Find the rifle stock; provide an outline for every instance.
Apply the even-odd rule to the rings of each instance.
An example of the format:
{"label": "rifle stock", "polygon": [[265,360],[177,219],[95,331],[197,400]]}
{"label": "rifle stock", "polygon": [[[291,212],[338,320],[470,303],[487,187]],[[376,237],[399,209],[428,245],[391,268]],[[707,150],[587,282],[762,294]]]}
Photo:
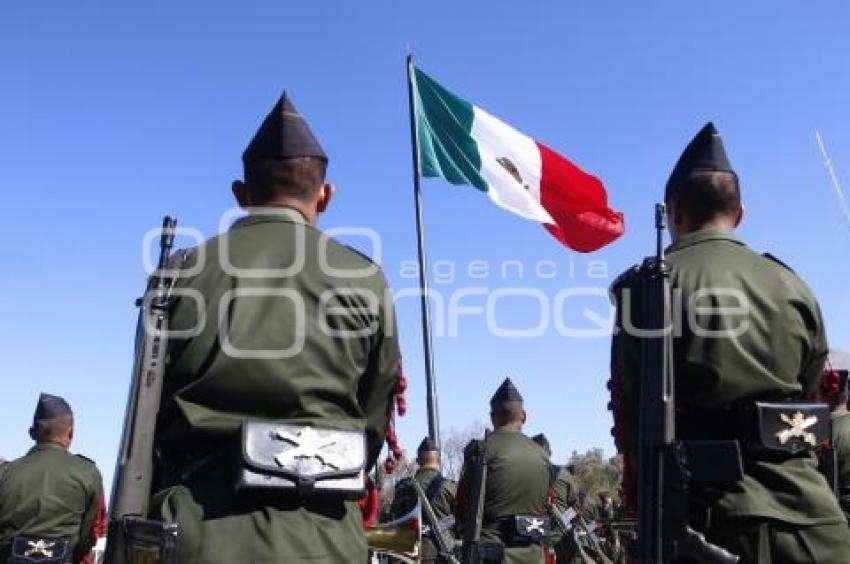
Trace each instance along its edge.
{"label": "rifle stock", "polygon": [[480,536],[482,526],[487,469],[486,450],[487,436],[486,432],[484,440],[473,441],[470,445],[470,460],[469,467],[470,477],[467,513],[463,531],[462,555],[461,560],[464,564],[477,564],[481,561],[480,554]]}

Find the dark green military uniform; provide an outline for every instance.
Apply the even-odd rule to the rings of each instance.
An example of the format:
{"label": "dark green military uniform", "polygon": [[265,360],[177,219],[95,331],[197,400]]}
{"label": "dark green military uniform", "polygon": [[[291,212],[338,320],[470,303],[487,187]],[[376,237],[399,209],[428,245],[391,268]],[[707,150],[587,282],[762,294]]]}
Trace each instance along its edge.
{"label": "dark green military uniform", "polygon": [[[454,481],[444,478],[438,470],[431,468],[419,468],[413,478],[426,494],[438,520],[442,520],[452,515],[452,509],[454,505],[457,491],[457,485]],[[415,491],[406,480],[401,480],[397,486],[391,510],[394,518],[399,518],[404,516],[415,507],[418,501],[418,497]],[[436,561],[438,554],[430,535],[422,535],[421,559],[423,563]]]}
{"label": "dark green military uniform", "polygon": [[[96,541],[94,531],[103,494],[101,475],[93,462],[81,456],[69,453],[62,445],[50,442],[41,442],[32,447],[26,455],[5,465],[0,482],[0,558],[4,563],[13,537],[17,535],[68,541],[68,562],[78,562],[87,555]],[[55,410],[57,404],[70,415],[70,409],[60,397],[42,394],[35,419],[40,419],[39,410]],[[52,418],[48,415],[40,418],[46,420]]]}
{"label": "dark green military uniform", "polygon": [[[543,562],[544,554],[541,544],[511,540],[506,532],[510,519],[516,515],[547,515],[547,501],[549,486],[549,474],[550,462],[542,448],[519,430],[497,428],[486,439],[487,469],[481,536],[482,541],[502,542],[505,546],[505,563],[510,564],[535,564]],[[465,466],[459,483],[456,516],[461,527],[464,521],[467,504],[467,471]],[[523,400],[508,378],[491,400],[491,406],[507,399],[517,401]]]}
{"label": "dark green military uniform", "polygon": [[[747,248],[731,231],[707,229],[682,235],[667,251],[672,289],[681,293],[683,335],[673,338],[676,382],[677,432],[696,432],[703,438],[711,438],[729,427],[730,412],[746,408],[754,400],[789,400],[809,398],[815,389],[827,352],[823,320],[815,298],[802,280],[786,267]],[[744,454],[744,480],[695,491],[695,495],[710,511],[709,539],[741,556],[745,562],[846,562],[850,553],[850,532],[812,454],[771,458]],[[616,429],[627,458],[635,455],[637,377],[641,364],[638,340],[622,329],[614,338],[612,356]],[[713,126],[703,130],[691,145],[704,138],[717,155],[719,139]],[[624,327],[624,312],[618,307],[618,330]],[[739,313],[718,314],[719,306]],[[636,319],[640,304],[633,304],[632,319]],[[728,331],[722,338],[708,331]],[[718,290],[705,297],[699,298],[700,292]]]}
{"label": "dark green military uniform", "polygon": [[[244,421],[257,419],[365,432],[367,444],[366,470],[374,468],[385,435],[399,370],[399,353],[392,304],[383,275],[374,263],[309,226],[300,212],[287,208],[263,208],[237,221],[228,232],[210,240],[193,252],[183,271],[198,271],[181,280],[178,288],[199,293],[205,299],[200,313],[193,300],[181,296],[173,308],[172,329],[195,327],[201,314],[207,318],[196,337],[171,342],[156,437],[158,490],[152,502],[152,514],[179,523],[183,530],[178,552],[180,562],[334,563],[367,561],[367,550],[361,514],[356,504],[337,495],[300,496],[293,491],[235,492],[233,471],[240,456],[240,431]],[[259,142],[290,143],[287,128],[302,136],[310,131],[285,96],[266,121],[246,154]],[[313,146],[296,138],[296,147]],[[283,138],[274,137],[283,127]]]}

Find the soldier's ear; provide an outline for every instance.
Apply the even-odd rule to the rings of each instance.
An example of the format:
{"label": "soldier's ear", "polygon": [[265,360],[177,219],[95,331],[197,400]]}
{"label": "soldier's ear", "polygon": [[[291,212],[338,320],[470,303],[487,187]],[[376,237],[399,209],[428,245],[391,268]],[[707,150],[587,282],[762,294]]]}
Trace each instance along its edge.
{"label": "soldier's ear", "polygon": [[522,423],[525,424],[527,420],[527,414],[525,410],[523,410],[522,415]]}
{"label": "soldier's ear", "polygon": [[736,214],[734,221],[734,227],[737,228],[743,220],[745,212],[745,209],[743,204],[741,204]]}
{"label": "soldier's ear", "polygon": [[232,184],[232,192],[237,203],[242,208],[250,208],[251,204],[250,195],[247,184],[240,180],[235,180]]}
{"label": "soldier's ear", "polygon": [[326,211],[335,193],[336,189],[332,184],[328,183],[324,183],[320,190],[319,197],[317,203],[317,209],[318,213],[322,213]]}

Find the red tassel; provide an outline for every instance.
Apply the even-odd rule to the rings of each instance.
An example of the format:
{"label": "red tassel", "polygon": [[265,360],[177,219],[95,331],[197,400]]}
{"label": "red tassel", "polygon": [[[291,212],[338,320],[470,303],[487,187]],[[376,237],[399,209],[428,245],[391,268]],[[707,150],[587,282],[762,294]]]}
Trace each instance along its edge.
{"label": "red tassel", "polygon": [[378,490],[374,482],[370,476],[367,476],[366,493],[364,497],[358,500],[357,504],[361,512],[364,528],[368,528],[374,526],[378,519],[380,506],[380,498]]}
{"label": "red tassel", "polygon": [[390,453],[385,463],[385,469],[388,474],[392,474],[396,467],[398,462],[404,457],[404,450],[401,448],[395,427],[395,413],[399,416],[404,416],[407,409],[407,404],[405,394],[407,387],[407,380],[403,373],[401,360],[399,360],[397,375],[397,382],[390,408],[389,419],[385,435],[386,442]]}

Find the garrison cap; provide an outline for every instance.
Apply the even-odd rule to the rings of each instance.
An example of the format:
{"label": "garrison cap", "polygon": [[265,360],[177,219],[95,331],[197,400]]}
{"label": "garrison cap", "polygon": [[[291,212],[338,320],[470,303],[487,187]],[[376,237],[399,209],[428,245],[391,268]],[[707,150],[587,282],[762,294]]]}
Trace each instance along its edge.
{"label": "garrison cap", "polygon": [[45,393],[41,393],[33,417],[34,422],[50,420],[65,416],[72,416],[73,414],[69,404],[61,397]]}
{"label": "garrison cap", "polygon": [[495,404],[515,401],[522,402],[523,398],[513,383],[510,378],[506,378],[491,398],[490,403],[491,405]]}
{"label": "garrison cap", "polygon": [[696,135],[690,142],[680,156],[668,180],[665,191],[665,200],[669,195],[671,186],[689,177],[692,172],[699,171],[720,171],[734,173],[725,150],[723,142],[716,128],[712,122],[708,122]]}
{"label": "garrison cap", "polygon": [[430,452],[436,452],[439,450],[435,441],[431,437],[427,436],[421,441],[418,447],[417,453]]}
{"label": "garrison cap", "polygon": [[265,119],[242,155],[242,159],[245,164],[265,159],[279,159],[303,157],[314,157],[327,161],[328,157],[309,127],[304,117],[300,115],[285,91]]}

